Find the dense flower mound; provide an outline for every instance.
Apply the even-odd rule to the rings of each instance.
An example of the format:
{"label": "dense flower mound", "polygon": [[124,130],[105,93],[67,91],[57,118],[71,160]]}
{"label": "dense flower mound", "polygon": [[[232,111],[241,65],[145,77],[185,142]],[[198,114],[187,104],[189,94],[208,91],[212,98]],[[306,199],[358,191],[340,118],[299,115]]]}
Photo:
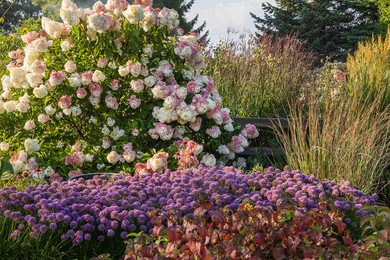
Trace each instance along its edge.
{"label": "dense flower mound", "polygon": [[[248,175],[231,167],[220,168],[216,167],[205,167],[201,164],[198,168],[174,171],[166,170],[163,174],[151,173],[126,177],[122,179],[114,179],[110,182],[101,178],[85,181],[81,179],[68,182],[62,182],[60,186],[39,185],[38,187],[29,186],[25,191],[17,192],[15,187],[5,187],[0,190],[0,217],[8,217],[21,224],[22,230],[27,224],[31,229],[30,237],[38,237],[49,230],[58,230],[62,235],[62,239],[72,239],[74,244],[78,244],[85,240],[95,239],[104,240],[106,236],[119,236],[125,239],[128,232],[139,231],[152,232],[153,226],[148,214],[152,211],[158,211],[162,213],[173,213],[180,218],[186,215],[190,216],[195,209],[199,207],[201,202],[210,201],[212,205],[211,211],[220,208],[228,208],[235,211],[242,202],[251,203],[257,210],[265,210],[270,207],[275,208],[279,205],[290,205],[303,212],[311,208],[316,208],[320,202],[332,203],[340,211],[361,215],[366,213],[358,210],[366,204],[375,205],[375,199],[364,194],[347,182],[342,182],[338,184],[334,181],[325,180],[321,182],[312,176],[307,176],[297,171],[291,171],[287,168],[283,172],[271,168],[265,169],[264,173],[254,172]],[[21,232],[18,228],[11,236],[16,237]]]}

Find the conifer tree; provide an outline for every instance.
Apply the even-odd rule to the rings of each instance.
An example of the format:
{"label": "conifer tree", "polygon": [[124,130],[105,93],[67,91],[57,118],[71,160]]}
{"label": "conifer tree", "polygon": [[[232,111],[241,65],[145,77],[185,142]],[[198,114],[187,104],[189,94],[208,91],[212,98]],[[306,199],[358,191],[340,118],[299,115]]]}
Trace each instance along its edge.
{"label": "conifer tree", "polygon": [[199,27],[195,28],[195,25],[199,22],[199,17],[198,13],[192,20],[186,21],[185,15],[191,8],[195,2],[195,0],[188,0],[190,1],[182,0],[154,0],[154,6],[159,8],[165,7],[177,10],[179,14],[180,26],[183,30],[184,28],[184,33],[188,33],[192,31],[200,35],[199,41],[204,41],[209,42],[209,37],[208,39],[209,32],[208,30],[204,32],[206,25],[206,21],[203,22]]}
{"label": "conifer tree", "polygon": [[265,15],[263,19],[251,13],[255,23],[259,35],[263,32],[284,35],[294,32],[299,32],[299,39],[306,42],[306,47],[310,50],[317,52],[321,58],[328,56],[333,60],[345,61],[347,53],[352,51],[357,47],[357,43],[379,33],[378,26],[380,17],[377,4],[368,0],[276,0],[276,5],[274,6],[269,3],[262,5],[265,12]]}
{"label": "conifer tree", "polygon": [[40,8],[36,6],[32,5],[31,0],[4,0],[0,2],[0,17],[1,21],[0,23],[0,27],[3,33],[10,33],[11,30],[16,27],[21,20],[27,19],[31,17],[37,18],[43,14]]}

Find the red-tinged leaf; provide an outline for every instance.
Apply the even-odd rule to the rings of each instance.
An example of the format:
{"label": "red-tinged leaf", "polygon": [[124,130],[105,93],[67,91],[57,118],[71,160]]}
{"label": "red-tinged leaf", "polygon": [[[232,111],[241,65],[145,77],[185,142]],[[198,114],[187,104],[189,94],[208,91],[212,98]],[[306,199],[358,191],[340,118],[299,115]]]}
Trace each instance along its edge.
{"label": "red-tinged leaf", "polygon": [[201,246],[202,246],[201,242],[195,241],[189,241],[189,247],[191,252],[196,255],[199,256],[201,255]]}
{"label": "red-tinged leaf", "polygon": [[361,249],[364,251],[368,251],[370,248],[375,242],[376,241],[370,240],[366,241],[362,246]]}
{"label": "red-tinged leaf", "polygon": [[225,225],[226,221],[225,217],[224,216],[221,212],[213,212],[212,214],[211,212],[212,221],[215,226],[223,227]]}
{"label": "red-tinged leaf", "polygon": [[323,236],[321,231],[317,230],[310,230],[308,233],[309,238],[315,243],[313,244],[318,244],[321,240]]}
{"label": "red-tinged leaf", "polygon": [[208,228],[206,226],[203,226],[199,227],[199,234],[201,238],[205,238],[208,234]]}
{"label": "red-tinged leaf", "polygon": [[152,258],[153,256],[153,249],[151,245],[145,245],[147,246],[143,246],[141,249],[141,252],[142,256],[148,258]]}
{"label": "red-tinged leaf", "polygon": [[363,216],[360,221],[360,226],[363,227],[363,225],[372,219],[374,217],[371,215],[365,215],[367,216]]}
{"label": "red-tinged leaf", "polygon": [[302,241],[300,237],[298,236],[293,236],[295,237],[290,237],[286,238],[286,240],[285,245],[289,248],[294,252],[296,252],[296,249],[301,242]]}
{"label": "red-tinged leaf", "polygon": [[167,235],[170,242],[174,242],[180,239],[180,237],[181,237],[179,232],[174,228],[170,228],[169,230],[168,228]]}
{"label": "red-tinged leaf", "polygon": [[345,224],[338,222],[336,222],[335,225],[337,226],[338,230],[338,234],[341,234],[345,229]]}
{"label": "red-tinged leaf", "polygon": [[253,241],[258,245],[264,243],[265,239],[265,238],[264,234],[260,233],[256,233],[253,238]]}
{"label": "red-tinged leaf", "polygon": [[368,231],[369,231],[374,227],[370,226],[365,227],[362,231],[362,236],[364,236],[364,234]]}
{"label": "red-tinged leaf", "polygon": [[303,255],[305,260],[314,260],[316,256],[316,251],[317,251],[315,246],[313,245],[311,245],[307,247],[304,247],[303,251]]}
{"label": "red-tinged leaf", "polygon": [[200,208],[195,209],[193,215],[195,217],[200,217],[204,216],[207,211],[208,211],[207,209],[203,207],[198,207]]}
{"label": "red-tinged leaf", "polygon": [[347,247],[349,247],[353,245],[354,243],[351,237],[345,236],[341,237],[343,238],[344,245]]}
{"label": "red-tinged leaf", "polygon": [[208,210],[210,210],[212,207],[212,203],[209,201],[200,200],[199,203],[200,207],[202,207]]}
{"label": "red-tinged leaf", "polygon": [[378,232],[378,236],[382,241],[380,242],[384,243],[382,242],[387,242],[388,237],[388,233],[389,234],[387,230],[382,230]]}
{"label": "red-tinged leaf", "polygon": [[329,238],[327,241],[327,247],[333,247],[339,244],[340,242],[335,238]]}
{"label": "red-tinged leaf", "polygon": [[169,254],[173,253],[176,247],[176,244],[175,244],[171,242],[169,243],[168,243],[165,250],[165,254]]}
{"label": "red-tinged leaf", "polygon": [[327,225],[331,225],[332,221],[330,217],[326,214],[324,214],[323,218],[325,222]]}
{"label": "red-tinged leaf", "polygon": [[287,254],[286,256],[285,250],[282,246],[278,245],[272,249],[272,254],[275,260],[276,258],[276,260],[283,259],[287,259]]}
{"label": "red-tinged leaf", "polygon": [[159,237],[161,232],[162,231],[164,227],[161,225],[159,226],[155,226],[153,229],[153,235],[157,237]]}
{"label": "red-tinged leaf", "polygon": [[231,237],[231,235],[226,231],[224,231],[220,234],[220,238],[225,241],[230,239]]}
{"label": "red-tinged leaf", "polygon": [[319,202],[318,204],[318,208],[321,210],[326,210],[327,206],[327,203],[323,202]]}

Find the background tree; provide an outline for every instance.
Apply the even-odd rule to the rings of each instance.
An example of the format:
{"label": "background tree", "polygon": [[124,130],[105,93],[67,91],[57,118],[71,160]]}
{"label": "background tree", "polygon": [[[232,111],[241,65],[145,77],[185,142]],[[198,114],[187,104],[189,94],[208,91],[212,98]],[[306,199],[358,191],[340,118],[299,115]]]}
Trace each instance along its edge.
{"label": "background tree", "polygon": [[154,7],[157,7],[161,8],[165,7],[169,8],[174,9],[179,13],[180,19],[180,28],[184,29],[184,33],[188,33],[191,31],[198,33],[200,36],[198,41],[204,41],[209,42],[208,34],[209,36],[209,30],[205,31],[206,25],[206,21],[203,22],[199,27],[195,28],[195,26],[199,19],[198,13],[192,20],[188,21],[185,16],[191,8],[195,1],[196,0],[188,0],[190,1],[182,0],[154,0]]}
{"label": "background tree", "polygon": [[328,56],[333,60],[344,61],[348,53],[356,49],[358,42],[369,38],[374,34],[379,34],[379,17],[378,4],[369,0],[276,0],[276,5],[274,6],[268,3],[262,5],[265,15],[263,19],[250,12],[260,36],[263,32],[276,34],[287,35],[297,31],[299,34],[299,39],[306,42],[307,49],[317,52],[321,58]]}
{"label": "background tree", "polygon": [[10,34],[12,30],[17,27],[19,22],[26,19],[33,17],[33,18],[37,18],[43,15],[40,7],[33,5],[31,0],[2,0],[0,3],[0,17],[4,19],[1,21],[0,25],[2,33]]}

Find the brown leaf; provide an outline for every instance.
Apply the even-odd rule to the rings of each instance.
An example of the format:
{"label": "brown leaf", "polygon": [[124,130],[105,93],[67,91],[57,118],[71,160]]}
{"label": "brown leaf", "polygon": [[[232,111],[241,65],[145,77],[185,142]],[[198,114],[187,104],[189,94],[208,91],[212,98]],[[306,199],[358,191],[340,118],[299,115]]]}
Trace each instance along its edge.
{"label": "brown leaf", "polygon": [[208,234],[208,230],[209,231],[207,227],[206,226],[203,226],[199,227],[199,234],[201,238],[205,238]]}
{"label": "brown leaf", "polygon": [[200,256],[201,254],[201,246],[202,246],[201,242],[195,241],[189,241],[189,247],[192,253],[197,254],[195,255]]}
{"label": "brown leaf", "polygon": [[169,254],[173,253],[176,247],[176,244],[175,244],[171,242],[170,241],[167,245],[165,250],[165,254]]}
{"label": "brown leaf", "polygon": [[225,225],[226,221],[225,217],[224,216],[221,212],[212,212],[211,215],[213,224],[216,226],[223,227]]}
{"label": "brown leaf", "polygon": [[161,225],[159,226],[154,226],[153,231],[153,235],[157,237],[159,237],[161,232],[162,231],[164,227]]}
{"label": "brown leaf", "polygon": [[311,245],[309,247],[305,247],[303,250],[304,259],[307,260],[311,259],[314,260],[316,255],[316,250],[315,246]]}
{"label": "brown leaf", "polygon": [[386,230],[382,230],[378,232],[378,235],[381,240],[382,238],[381,244],[387,242],[388,236],[388,231]]}
{"label": "brown leaf", "polygon": [[193,215],[195,217],[200,217],[204,216],[204,215],[207,211],[207,209],[203,207],[198,207],[200,208],[195,209]]}
{"label": "brown leaf", "polygon": [[343,236],[344,245],[348,247],[352,246],[354,243],[351,237],[345,236]]}
{"label": "brown leaf", "polygon": [[272,254],[274,258],[274,259],[279,260],[284,259],[288,259],[286,253],[285,255],[285,251],[283,247],[279,245],[278,245],[272,249]]}
{"label": "brown leaf", "polygon": [[179,231],[174,228],[170,228],[169,230],[168,228],[167,235],[170,242],[174,242],[180,239],[181,235],[180,235]]}
{"label": "brown leaf", "polygon": [[318,230],[310,230],[308,233],[309,238],[315,243],[313,244],[318,244],[321,240],[323,236],[322,237],[322,232]]}

